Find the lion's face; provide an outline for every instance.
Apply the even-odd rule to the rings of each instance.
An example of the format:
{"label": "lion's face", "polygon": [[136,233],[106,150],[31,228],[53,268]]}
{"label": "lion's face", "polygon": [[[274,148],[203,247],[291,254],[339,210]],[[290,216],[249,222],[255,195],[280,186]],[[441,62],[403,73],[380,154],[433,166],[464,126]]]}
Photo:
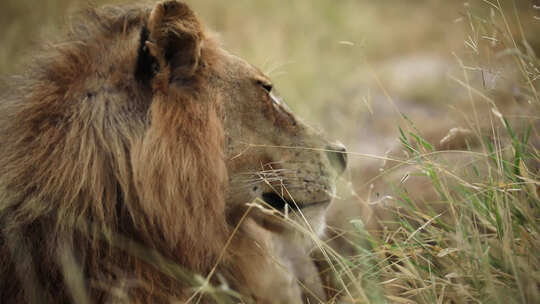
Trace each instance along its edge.
{"label": "lion's face", "polygon": [[[254,202],[285,214],[293,215],[303,222],[307,221],[316,232],[320,232],[324,224],[324,214],[335,193],[335,180],[342,173],[346,166],[346,158],[345,149],[339,144],[333,144],[324,139],[318,132],[303,123],[292,113],[273,87],[271,80],[258,70],[239,58],[222,51],[222,67],[218,89],[223,99],[226,142],[226,160],[229,176],[228,204],[234,207],[242,207],[247,203]],[[276,217],[264,217],[265,224],[276,224]]]}

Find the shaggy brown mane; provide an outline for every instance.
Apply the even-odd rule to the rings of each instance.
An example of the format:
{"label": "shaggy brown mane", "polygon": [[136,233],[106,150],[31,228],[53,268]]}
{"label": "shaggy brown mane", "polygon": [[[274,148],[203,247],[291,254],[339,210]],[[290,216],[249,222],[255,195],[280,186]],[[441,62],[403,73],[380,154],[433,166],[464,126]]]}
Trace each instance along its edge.
{"label": "shaggy brown mane", "polygon": [[[173,2],[174,7],[165,7],[150,18],[150,9],[139,7],[114,7],[87,10],[75,19],[65,40],[51,45],[47,51],[38,56],[27,74],[11,83],[15,90],[0,101],[0,303],[62,303],[81,300],[72,297],[86,295],[96,303],[115,299],[112,290],[127,281],[137,283],[124,291],[133,303],[159,303],[185,297],[187,284],[178,273],[162,268],[159,262],[164,259],[198,273],[206,274],[215,265],[229,233],[225,218],[224,196],[227,176],[223,155],[223,130],[220,97],[207,88],[208,74],[213,68],[215,48],[191,11],[185,5]],[[168,53],[175,50],[189,57],[176,58]],[[171,80],[177,80],[175,85],[169,85]]]}

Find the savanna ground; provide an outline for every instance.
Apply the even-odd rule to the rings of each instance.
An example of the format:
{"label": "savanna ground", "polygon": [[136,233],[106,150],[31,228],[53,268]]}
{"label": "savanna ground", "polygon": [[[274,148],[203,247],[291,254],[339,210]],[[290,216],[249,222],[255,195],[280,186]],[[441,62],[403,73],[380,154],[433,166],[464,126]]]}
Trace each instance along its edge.
{"label": "savanna ground", "polygon": [[[408,1],[312,0],[279,1],[273,0],[248,0],[226,1],[194,0],[188,1],[208,27],[218,31],[226,48],[243,57],[269,74],[291,108],[310,123],[324,130],[330,138],[338,138],[348,147],[350,164],[329,217],[335,252],[328,248],[332,276],[337,277],[337,293],[342,303],[534,303],[540,300],[540,151],[540,82],[540,3],[528,0],[478,0],[474,1],[412,0]],[[58,32],[71,12],[87,2],[71,0],[3,0],[0,4],[0,76],[7,76],[19,70],[39,41]],[[121,2],[99,0],[96,4]]]}

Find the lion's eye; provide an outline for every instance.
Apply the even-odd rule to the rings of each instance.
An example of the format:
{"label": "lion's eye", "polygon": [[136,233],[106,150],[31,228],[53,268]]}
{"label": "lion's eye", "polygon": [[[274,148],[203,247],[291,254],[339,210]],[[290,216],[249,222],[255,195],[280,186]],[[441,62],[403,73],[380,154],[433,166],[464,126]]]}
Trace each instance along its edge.
{"label": "lion's eye", "polygon": [[262,86],[269,94],[272,91],[273,87],[271,84],[262,84]]}
{"label": "lion's eye", "polygon": [[261,81],[262,80],[258,80],[257,83],[260,86],[268,93],[270,93],[272,91],[273,87],[273,85],[269,83]]}
{"label": "lion's eye", "polygon": [[259,80],[257,80],[257,85],[261,86],[267,93],[274,106],[278,108],[283,107],[287,109],[288,111],[288,109],[283,102],[281,98],[273,88],[272,84],[265,81]]}

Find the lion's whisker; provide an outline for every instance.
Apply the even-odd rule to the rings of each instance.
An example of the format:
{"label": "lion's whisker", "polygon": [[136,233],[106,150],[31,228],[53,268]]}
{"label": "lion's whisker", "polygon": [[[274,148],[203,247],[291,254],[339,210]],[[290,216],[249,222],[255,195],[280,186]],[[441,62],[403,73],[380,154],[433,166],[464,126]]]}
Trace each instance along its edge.
{"label": "lion's whisker", "polygon": [[259,171],[243,172],[237,174],[240,175],[250,175],[265,174],[274,173],[291,172],[295,172],[295,170],[291,169],[287,169],[281,168],[283,169],[279,169],[263,170]]}
{"label": "lion's whisker", "polygon": [[262,182],[267,182],[271,184],[275,184],[273,183],[278,182],[278,184],[282,184],[283,180],[275,179],[277,180],[270,180],[267,179],[263,180],[258,180],[245,183],[242,183],[249,187],[254,185],[259,184]]}

